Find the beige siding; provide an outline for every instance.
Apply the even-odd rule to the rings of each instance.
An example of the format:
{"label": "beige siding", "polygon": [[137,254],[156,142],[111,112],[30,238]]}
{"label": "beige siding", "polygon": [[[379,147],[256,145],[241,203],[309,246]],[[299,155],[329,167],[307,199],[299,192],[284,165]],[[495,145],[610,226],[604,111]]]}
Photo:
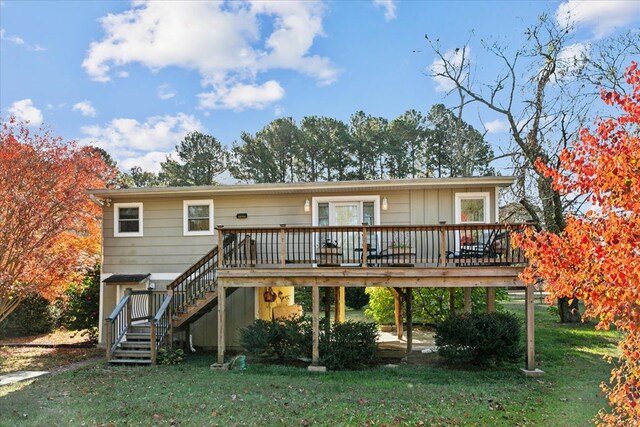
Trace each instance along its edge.
{"label": "beige siding", "polygon": [[[114,237],[113,226],[114,206],[104,207],[103,238],[103,274],[150,273],[158,289],[164,289],[170,281],[189,267],[217,244],[217,236],[183,236],[183,200],[214,199],[214,225],[222,224],[227,227],[242,226],[274,226],[282,223],[292,226],[311,226],[312,214],[303,210],[304,200],[319,196],[375,195],[388,198],[388,210],[379,212],[382,225],[436,224],[442,220],[453,224],[455,193],[487,191],[491,193],[491,222],[495,221],[496,216],[494,211],[496,187],[483,188],[398,190],[347,192],[314,193],[309,195],[291,194],[252,196],[232,196],[228,195],[212,197],[187,195],[166,197],[154,195],[142,198],[122,197],[112,197],[114,203],[143,202],[143,237]],[[227,303],[228,320],[227,325],[228,346],[234,347],[239,344],[239,328],[252,322],[256,313],[254,289],[242,289],[229,296]],[[193,331],[195,345],[206,347],[216,346],[217,313],[215,309],[195,323]],[[109,314],[116,304],[114,293],[110,291],[103,296],[103,317]],[[247,219],[236,219],[237,213],[247,213]]]}

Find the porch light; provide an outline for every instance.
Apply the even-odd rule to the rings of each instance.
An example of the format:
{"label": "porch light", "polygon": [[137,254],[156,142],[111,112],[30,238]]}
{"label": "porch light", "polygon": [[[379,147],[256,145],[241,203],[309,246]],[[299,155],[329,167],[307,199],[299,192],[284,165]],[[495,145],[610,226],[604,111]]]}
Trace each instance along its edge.
{"label": "porch light", "polygon": [[304,205],[304,212],[309,212],[311,207],[310,204],[310,203],[309,199],[306,199]]}
{"label": "porch light", "polygon": [[388,201],[386,197],[383,197],[382,202],[382,210],[386,211],[388,208]]}

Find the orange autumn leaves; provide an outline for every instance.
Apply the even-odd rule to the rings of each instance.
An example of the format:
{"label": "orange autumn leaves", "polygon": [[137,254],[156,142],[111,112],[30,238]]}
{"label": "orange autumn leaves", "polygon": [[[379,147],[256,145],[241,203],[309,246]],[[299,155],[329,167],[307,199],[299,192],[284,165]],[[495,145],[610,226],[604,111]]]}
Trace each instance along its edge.
{"label": "orange autumn leaves", "polygon": [[68,283],[81,277],[85,271],[97,262],[100,249],[100,208],[88,199],[87,189],[103,187],[111,172],[99,155],[88,147],[78,147],[72,143],[64,143],[45,129],[34,132],[12,120],[3,124],[0,132],[0,322],[13,310],[24,296],[31,292],[37,292],[48,298],[53,298],[60,294]]}
{"label": "orange autumn leaves", "polygon": [[597,422],[602,425],[627,426],[640,424],[640,125],[640,71],[633,62],[624,75],[631,88],[630,93],[603,92],[602,98],[606,104],[618,109],[617,117],[597,120],[595,131],[584,129],[580,132],[580,139],[571,149],[562,151],[559,171],[539,163],[535,166],[553,180],[556,189],[565,194],[582,194],[594,207],[582,216],[568,214],[565,230],[559,235],[529,230],[515,242],[523,248],[530,260],[530,267],[523,272],[522,278],[528,285],[542,280],[550,292],[550,302],[559,297],[575,297],[585,301],[585,315],[599,320],[598,327],[607,328],[613,325],[626,334],[619,345],[622,351],[620,362],[612,371],[610,384],[602,386],[609,399],[611,410],[599,414]]}

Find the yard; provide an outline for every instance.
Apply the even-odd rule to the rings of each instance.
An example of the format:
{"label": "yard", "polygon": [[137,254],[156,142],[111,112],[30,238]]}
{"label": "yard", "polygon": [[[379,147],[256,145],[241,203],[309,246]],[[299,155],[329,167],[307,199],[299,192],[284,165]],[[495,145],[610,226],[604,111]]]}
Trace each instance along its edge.
{"label": "yard", "polygon": [[[607,406],[598,384],[608,378],[610,367],[601,356],[615,354],[617,335],[613,332],[595,331],[592,324],[572,326],[560,325],[544,304],[536,306],[536,335],[538,359],[546,375],[541,378],[524,378],[519,371],[521,365],[485,370],[464,369],[430,366],[402,365],[396,368],[378,368],[363,372],[308,373],[306,369],[250,363],[246,370],[222,372],[209,370],[215,355],[190,355],[184,365],[146,368],[110,367],[99,361],[77,370],[0,388],[0,425],[66,426],[75,425],[332,425],[525,426],[587,426],[600,408]],[[514,301],[505,305],[522,315],[522,302]],[[2,364],[11,361],[6,354]]]}

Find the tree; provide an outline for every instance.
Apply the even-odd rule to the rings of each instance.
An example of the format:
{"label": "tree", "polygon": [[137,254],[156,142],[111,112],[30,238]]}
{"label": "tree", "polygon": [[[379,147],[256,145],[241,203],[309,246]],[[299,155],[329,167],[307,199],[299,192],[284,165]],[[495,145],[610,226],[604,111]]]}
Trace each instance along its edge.
{"label": "tree", "polygon": [[115,174],[92,147],[79,147],[72,143],[64,143],[60,137],[55,137],[46,128],[33,133],[24,125],[11,119],[0,128],[0,226],[0,323],[30,294],[37,293],[50,300],[61,294],[69,283],[80,281],[85,271],[96,264],[100,248],[100,207],[87,197],[86,189],[103,187]]}
{"label": "tree", "polygon": [[[468,45],[446,52],[434,41],[425,36],[436,55],[438,62],[432,68],[433,76],[451,83],[460,100],[459,109],[474,102],[506,120],[514,146],[512,151],[504,155],[512,158],[516,177],[515,196],[534,219],[544,228],[554,233],[560,233],[565,227],[565,212],[581,200],[569,195],[562,196],[553,186],[552,181],[533,166],[536,160],[550,166],[558,166],[558,152],[569,144],[585,121],[596,98],[589,88],[592,81],[598,81],[606,87],[616,86],[618,73],[616,66],[623,59],[640,53],[638,33],[616,41],[609,40],[592,44],[592,54],[569,55],[574,32],[572,26],[561,26],[554,17],[545,14],[525,32],[526,42],[512,53],[506,46],[481,40],[483,47],[496,58],[502,69],[490,73],[492,81],[483,81],[472,74]],[[562,322],[575,322],[580,320],[577,298],[559,300],[559,312]]]}
{"label": "tree", "polygon": [[[383,177],[383,162],[382,147],[387,136],[386,131],[388,124],[387,120],[381,117],[375,117],[368,115],[362,111],[358,111],[351,116],[350,123],[350,130],[352,146],[351,152],[354,157],[354,169],[350,175],[351,179],[361,180],[374,179],[379,179]],[[377,169],[379,164],[380,170]]]}
{"label": "tree", "polygon": [[302,135],[295,122],[292,118],[280,118],[273,121],[254,135],[244,132],[241,135],[242,144],[235,143],[232,149],[232,158],[230,171],[233,177],[242,181],[261,183],[286,182],[296,182],[298,169],[296,165],[297,161],[296,156]]}
{"label": "tree", "polygon": [[599,412],[599,421],[604,425],[627,426],[640,424],[640,157],[640,73],[635,62],[626,70],[626,80],[632,89],[627,96],[614,91],[602,91],[602,98],[606,104],[621,109],[618,118],[600,119],[594,133],[585,128],[581,130],[579,140],[572,149],[564,149],[559,156],[559,167],[551,167],[541,159],[535,166],[545,178],[550,180],[559,194],[580,194],[588,197],[594,207],[582,215],[577,212],[567,215],[566,226],[561,233],[529,230],[516,241],[530,259],[530,265],[520,277],[530,286],[542,280],[551,294],[549,299],[566,297],[583,299],[586,310],[584,316],[600,320],[597,327],[607,329],[612,325],[625,334],[619,345],[622,351],[619,365],[612,370],[611,386],[601,385],[608,395],[612,412]]}
{"label": "tree", "polygon": [[149,171],[144,171],[140,166],[135,166],[130,169],[129,174],[126,174],[131,182],[131,187],[151,187],[158,186],[162,185],[162,182],[157,174],[153,172]]}
{"label": "tree", "polygon": [[494,175],[494,170],[489,165],[494,156],[493,151],[480,132],[460,118],[455,115],[442,104],[436,104],[430,110],[427,116],[429,127],[426,133],[426,143],[424,147],[425,168],[429,175],[440,177],[465,177]]}
{"label": "tree", "polygon": [[197,132],[190,132],[176,147],[178,161],[169,156],[161,163],[160,180],[171,186],[183,186],[214,185],[218,183],[214,179],[226,169],[228,153],[215,137]]}
{"label": "tree", "polygon": [[425,119],[420,112],[413,110],[408,110],[402,115],[391,121],[388,131],[389,135],[385,149],[387,156],[387,162],[386,166],[389,173],[390,178],[415,178],[421,174],[419,157],[421,149],[424,145],[424,140],[426,132],[425,123]]}

